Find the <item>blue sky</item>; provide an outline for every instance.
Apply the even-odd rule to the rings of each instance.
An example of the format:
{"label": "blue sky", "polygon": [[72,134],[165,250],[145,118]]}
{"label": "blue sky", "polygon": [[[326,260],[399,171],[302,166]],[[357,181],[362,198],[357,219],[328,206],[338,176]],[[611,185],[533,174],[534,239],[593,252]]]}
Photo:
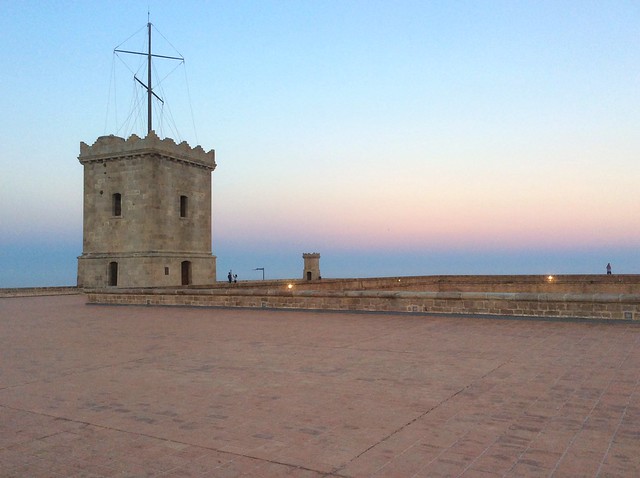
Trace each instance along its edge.
{"label": "blue sky", "polygon": [[[218,166],[213,175],[213,251],[218,257],[219,280],[232,268],[244,279],[262,276],[252,268],[265,267],[267,277],[302,277],[302,252],[320,252],[324,277],[431,274],[602,273],[608,261],[619,274],[640,272],[640,229],[637,179],[640,175],[640,3],[619,1],[252,1],[120,2],[0,1],[1,73],[0,287],[74,284],[77,257],[82,251],[82,169],[77,160],[80,140],[91,144],[101,134],[141,134],[140,125],[124,121],[133,97],[140,94],[128,70],[140,66],[133,59],[113,56],[115,46],[142,48],[148,7],[154,27],[154,51],[164,54],[180,53],[187,60],[161,83],[166,115],[156,122],[158,133],[216,150]],[[164,78],[175,65],[157,63],[159,77]]]}

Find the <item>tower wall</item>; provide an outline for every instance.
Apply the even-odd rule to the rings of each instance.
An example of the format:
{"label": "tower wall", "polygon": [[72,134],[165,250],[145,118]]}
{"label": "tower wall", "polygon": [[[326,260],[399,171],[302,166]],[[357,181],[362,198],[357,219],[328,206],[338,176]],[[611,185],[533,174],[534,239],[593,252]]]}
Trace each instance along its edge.
{"label": "tower wall", "polygon": [[320,258],[320,253],[303,253],[304,266],[303,275],[303,279],[308,280],[317,280],[321,278],[319,262]]}
{"label": "tower wall", "polygon": [[113,136],[101,137],[91,146],[82,143],[79,160],[84,167],[84,201],[83,252],[78,264],[78,285],[86,288],[111,286],[126,287],[148,287],[193,284],[205,285],[216,281],[215,260],[211,247],[211,173],[216,167],[213,151],[206,153],[199,146],[192,149],[184,142],[177,146],[171,139],[161,140],[152,131],[144,140],[134,135],[126,140]]}
{"label": "tower wall", "polygon": [[189,283],[196,285],[208,285],[214,283],[216,279],[216,256],[208,255],[199,256],[192,254],[180,254],[173,257],[168,255],[136,254],[120,254],[114,253],[102,256],[84,255],[78,259],[78,286],[86,288],[101,288],[110,286],[110,264],[115,261],[118,265],[118,275],[117,282],[114,286],[127,288],[136,287],[165,287],[182,285],[182,262],[187,261],[191,263],[190,279]]}

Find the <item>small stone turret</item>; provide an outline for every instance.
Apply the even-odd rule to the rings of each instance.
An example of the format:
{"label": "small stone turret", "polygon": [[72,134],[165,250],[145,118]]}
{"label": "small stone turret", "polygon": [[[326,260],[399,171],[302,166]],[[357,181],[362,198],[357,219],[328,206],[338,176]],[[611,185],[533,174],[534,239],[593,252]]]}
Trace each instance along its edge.
{"label": "small stone turret", "polygon": [[320,257],[320,253],[303,253],[304,264],[303,279],[308,280],[317,280],[321,279],[319,263]]}

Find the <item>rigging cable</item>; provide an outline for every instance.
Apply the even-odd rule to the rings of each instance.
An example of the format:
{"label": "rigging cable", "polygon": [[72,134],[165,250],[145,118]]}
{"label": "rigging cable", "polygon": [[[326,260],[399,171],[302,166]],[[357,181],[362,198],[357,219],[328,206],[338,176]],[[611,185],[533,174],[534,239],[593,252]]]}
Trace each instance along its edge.
{"label": "rigging cable", "polygon": [[115,115],[116,120],[115,123],[117,127],[117,104],[115,100],[117,97],[116,93],[115,74],[115,60],[112,55],[111,74],[109,84],[107,99],[106,112],[105,117],[105,121],[103,133],[105,136],[107,133],[108,122],[109,116],[109,110],[111,102],[111,91],[113,86],[114,103]]}
{"label": "rigging cable", "polygon": [[[121,55],[116,51],[146,28],[152,27],[179,57],[171,59],[181,60],[160,79],[156,65],[153,61],[152,66],[155,80],[153,90],[158,90],[162,98],[154,93],[152,101],[157,107],[152,109],[158,121],[160,137],[164,135],[165,129],[175,135],[178,141],[182,141],[177,125],[169,104],[162,100],[165,96],[164,83],[175,71],[178,67],[183,66],[188,100],[192,123],[196,141],[198,141],[193,108],[184,58],[173,44],[152,24],[149,22],[131,35],[114,49],[114,54],[122,64],[133,76],[133,91],[131,96],[130,107],[128,114],[119,127],[118,124],[118,108],[116,76],[116,60],[112,58],[112,85],[110,84],[109,94],[105,124],[105,132],[107,128],[112,89],[113,87],[116,134],[122,134],[123,129],[126,134],[130,134],[136,131],[144,131],[145,127],[142,115],[145,104],[145,100],[140,94],[141,89],[147,89],[145,83],[138,78],[138,74],[142,71],[147,63],[142,57],[135,70],[131,67],[133,63],[125,61]],[[139,51],[145,51],[144,46]],[[152,55],[161,57],[164,55]]]}
{"label": "rigging cable", "polygon": [[125,43],[133,37],[142,31],[143,29],[147,28],[147,25],[145,25],[142,27],[137,31],[131,35],[126,39],[114,48],[114,49],[118,49]]}
{"label": "rigging cable", "polygon": [[193,110],[193,106],[190,93],[189,84],[188,78],[187,77],[186,64],[183,60],[184,67],[184,71],[186,87],[187,92],[188,100],[193,128],[196,141],[196,145],[201,143],[199,143],[199,141],[197,132],[196,127],[194,114]]}

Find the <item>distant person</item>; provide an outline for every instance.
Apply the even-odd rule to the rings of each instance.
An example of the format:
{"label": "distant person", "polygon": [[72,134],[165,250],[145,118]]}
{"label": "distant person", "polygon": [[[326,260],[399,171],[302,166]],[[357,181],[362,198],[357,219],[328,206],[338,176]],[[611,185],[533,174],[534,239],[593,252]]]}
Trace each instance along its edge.
{"label": "distant person", "polygon": [[236,283],[237,283],[237,275],[236,273],[233,277],[233,282]]}
{"label": "distant person", "polygon": [[232,271],[230,270],[228,274],[228,282],[231,283],[232,283],[233,277]]}
{"label": "distant person", "polygon": [[612,273],[612,268],[610,263],[608,263],[606,267],[606,271],[607,275],[611,275]]}

